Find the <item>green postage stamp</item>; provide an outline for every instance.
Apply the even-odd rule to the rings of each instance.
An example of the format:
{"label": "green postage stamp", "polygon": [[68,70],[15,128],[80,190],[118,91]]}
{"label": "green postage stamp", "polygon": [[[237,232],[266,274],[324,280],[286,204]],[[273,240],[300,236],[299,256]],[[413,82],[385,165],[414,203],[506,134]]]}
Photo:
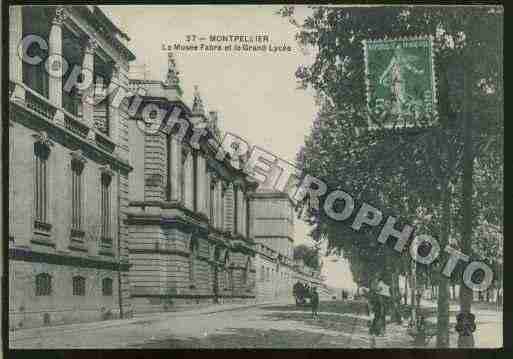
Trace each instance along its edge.
{"label": "green postage stamp", "polygon": [[372,40],[363,40],[365,64],[367,99],[367,104],[370,110],[376,115],[372,116],[374,123],[368,124],[372,129],[381,127],[388,128],[421,127],[434,125],[436,106],[436,78],[434,72],[433,45],[432,36],[421,37],[394,39]]}

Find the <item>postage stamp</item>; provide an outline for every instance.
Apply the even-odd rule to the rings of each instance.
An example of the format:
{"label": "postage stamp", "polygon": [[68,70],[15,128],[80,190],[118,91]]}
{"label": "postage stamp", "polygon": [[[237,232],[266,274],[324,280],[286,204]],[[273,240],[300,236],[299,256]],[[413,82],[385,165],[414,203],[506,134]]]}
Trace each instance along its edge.
{"label": "postage stamp", "polygon": [[[433,39],[429,36],[422,37],[373,40],[363,40],[365,65],[367,105],[372,112],[379,114],[387,113],[393,116],[377,116],[386,122],[379,124],[385,128],[428,126],[434,125],[434,121],[426,122],[426,114],[433,114],[436,109],[436,78],[434,68]],[[370,124],[371,128],[375,128],[377,124]]]}

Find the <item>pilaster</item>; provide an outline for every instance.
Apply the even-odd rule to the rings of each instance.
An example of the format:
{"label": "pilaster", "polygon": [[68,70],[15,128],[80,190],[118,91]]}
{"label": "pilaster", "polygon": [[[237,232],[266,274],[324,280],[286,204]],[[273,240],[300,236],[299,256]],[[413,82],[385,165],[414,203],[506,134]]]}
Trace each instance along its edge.
{"label": "pilaster", "polygon": [[60,109],[62,106],[62,85],[63,69],[62,46],[62,25],[67,16],[66,9],[62,6],[57,6],[56,8],[55,15],[52,21],[49,38],[49,59],[48,63],[49,81],[49,101]]}

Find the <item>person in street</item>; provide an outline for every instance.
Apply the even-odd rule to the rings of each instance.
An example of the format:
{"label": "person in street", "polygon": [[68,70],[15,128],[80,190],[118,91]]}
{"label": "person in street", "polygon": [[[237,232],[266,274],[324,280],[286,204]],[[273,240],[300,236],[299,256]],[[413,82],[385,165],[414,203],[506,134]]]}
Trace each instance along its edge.
{"label": "person in street", "polygon": [[318,318],[319,298],[319,296],[316,287],[313,287],[311,294],[311,300],[312,314],[312,318]]}
{"label": "person in street", "polygon": [[373,317],[369,325],[369,331],[371,342],[371,347],[375,347],[376,339],[377,336],[384,336],[385,331],[386,315],[385,300],[383,284],[380,280],[374,279],[369,284],[369,288],[365,292],[368,302],[368,314],[372,313]]}

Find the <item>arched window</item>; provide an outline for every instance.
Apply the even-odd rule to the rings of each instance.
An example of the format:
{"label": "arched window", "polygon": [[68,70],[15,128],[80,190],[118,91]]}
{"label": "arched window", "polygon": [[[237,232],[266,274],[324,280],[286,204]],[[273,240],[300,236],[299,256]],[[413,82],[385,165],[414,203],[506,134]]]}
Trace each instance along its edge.
{"label": "arched window", "polygon": [[36,276],[36,296],[48,296],[52,294],[51,276],[47,273],[42,273],[37,275]]}
{"label": "arched window", "polygon": [[85,278],[80,276],[74,276],[72,282],[73,280],[73,295],[76,296],[85,296]]}
{"label": "arched window", "polygon": [[228,250],[225,255],[224,264],[225,269],[224,274],[224,278],[225,290],[231,290],[233,285],[232,270],[230,267],[230,260]]}
{"label": "arched window", "polygon": [[210,209],[209,207],[210,217],[210,224],[214,226],[216,224],[216,220],[215,215],[216,215],[215,210],[217,204],[216,197],[216,193],[215,191],[217,183],[216,178],[215,180],[213,176],[211,177],[210,188],[209,197],[209,201]]}
{"label": "arched window", "polygon": [[189,256],[189,280],[191,285],[195,285],[196,275],[195,270],[196,262],[196,258],[198,254],[198,243],[196,238],[192,238],[190,241],[189,248],[190,253]]}
{"label": "arched window", "polygon": [[80,230],[82,227],[82,211],[83,189],[83,185],[82,174],[84,167],[85,159],[78,150],[77,152],[72,152],[71,168],[72,172],[71,179],[72,194],[71,198],[72,202],[71,211],[71,219],[72,229]]}
{"label": "arched window", "polygon": [[263,265],[261,267],[260,277],[260,281],[263,282],[265,281],[265,269]]}
{"label": "arched window", "polygon": [[180,179],[180,193],[181,201],[184,205],[185,204],[186,194],[185,195],[186,175],[186,168],[187,170],[186,163],[188,154],[187,150],[183,148],[182,151],[182,155],[180,165],[179,177]]}
{"label": "arched window", "polygon": [[113,282],[111,278],[104,278],[102,281],[102,292],[103,296],[112,296],[113,292]]}
{"label": "arched window", "polygon": [[111,185],[113,173],[109,167],[102,167],[100,179],[101,179],[100,213],[101,227],[101,246],[105,248],[112,248],[111,223]]}
{"label": "arched window", "polygon": [[51,143],[45,133],[35,135],[36,141],[34,145],[35,173],[35,184],[34,188],[35,192],[34,194],[35,218],[36,223],[43,224],[48,223],[48,183],[49,175],[47,165],[50,152]]}
{"label": "arched window", "polygon": [[247,286],[251,283],[249,281],[251,266],[251,259],[248,255],[248,258],[246,262],[245,270],[244,270],[243,275],[242,282],[243,280],[243,285]]}
{"label": "arched window", "polygon": [[198,159],[198,154],[195,150],[192,153],[192,175],[193,197],[193,209],[194,211],[198,211],[199,207],[198,196],[199,187],[198,182],[198,174],[199,170],[198,167],[200,162]]}

